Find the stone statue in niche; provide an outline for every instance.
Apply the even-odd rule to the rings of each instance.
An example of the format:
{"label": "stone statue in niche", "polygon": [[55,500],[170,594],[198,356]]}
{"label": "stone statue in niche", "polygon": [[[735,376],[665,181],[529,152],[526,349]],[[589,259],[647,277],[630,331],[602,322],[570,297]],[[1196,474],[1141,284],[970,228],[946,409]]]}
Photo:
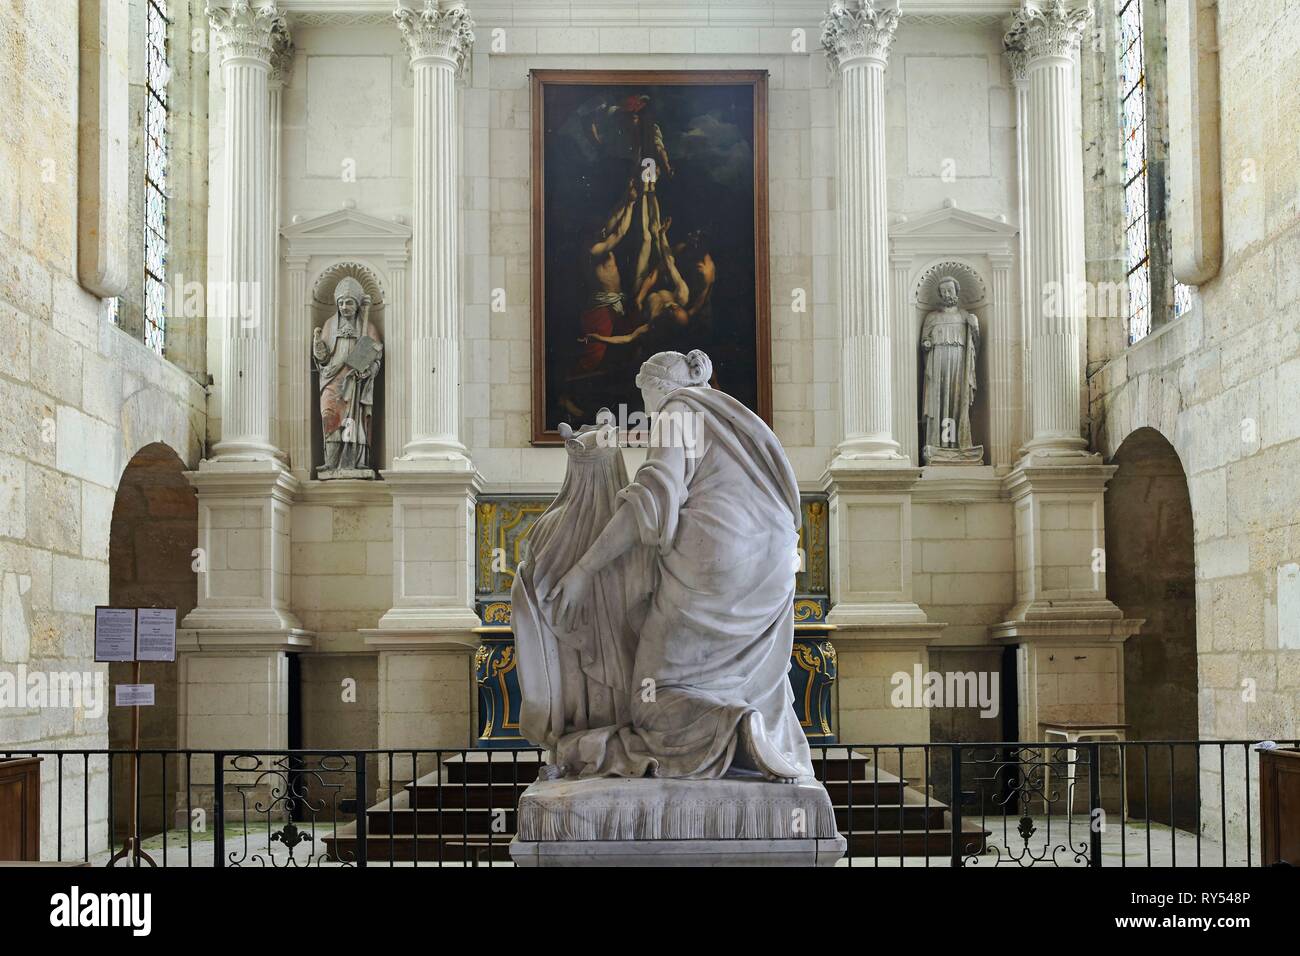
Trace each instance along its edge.
{"label": "stone statue in niche", "polygon": [[339,282],[334,291],[335,313],[321,326],[314,329],[311,346],[312,356],[319,378],[319,402],[325,463],[317,469],[316,478],[323,480],[346,478],[372,479],[376,476],[369,459],[378,424],[374,421],[374,402],[376,383],[381,365],[383,348],[381,336],[369,321],[370,297],[357,279],[347,276]]}
{"label": "stone statue in niche", "polygon": [[983,446],[973,444],[970,415],[976,392],[976,362],[980,339],[979,323],[976,315],[960,307],[960,284],[954,276],[946,275],[938,283],[937,290],[941,307],[927,314],[922,324],[921,343],[924,354],[922,413],[924,428],[923,460],[929,464],[978,464],[983,462]]}

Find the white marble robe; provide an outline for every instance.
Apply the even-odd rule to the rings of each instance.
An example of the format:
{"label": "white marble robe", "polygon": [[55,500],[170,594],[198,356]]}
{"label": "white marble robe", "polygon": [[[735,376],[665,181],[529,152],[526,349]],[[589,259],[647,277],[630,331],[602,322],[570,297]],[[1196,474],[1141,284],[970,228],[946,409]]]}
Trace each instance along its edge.
{"label": "white marble robe", "polygon": [[[771,744],[805,775],[812,774],[811,755],[795,714],[787,674],[792,647],[794,574],[800,512],[798,489],[791,466],[774,434],[759,418],[733,398],[703,386],[672,391],[661,413],[696,416],[695,447],[652,447],[634,479],[618,496],[622,507],[633,509],[641,541],[653,556],[649,603],[643,619],[633,623],[637,638],[630,682],[630,720],[587,729],[567,728],[553,742],[536,738],[526,725],[525,735],[554,749],[553,760],[569,774],[719,778],[731,770],[741,719],[752,710],[760,713]],[[514,619],[526,713],[539,641],[533,629],[549,620],[550,608],[534,603],[541,584],[532,593],[516,584]],[[595,586],[598,591],[625,570],[615,567],[599,572]],[[568,568],[547,572],[550,581]]]}
{"label": "white marble robe", "polygon": [[643,618],[650,587],[652,566],[647,549],[637,548],[621,557],[594,583],[587,626],[571,633],[554,626],[540,599],[584,554],[612,517],[627,476],[621,452],[606,430],[604,443],[598,441],[599,431],[591,429],[566,442],[569,457],[565,480],[558,495],[530,530],[512,589],[512,618],[522,698],[520,726],[528,740],[554,751],[563,735],[630,722],[631,677],[636,637],[634,624]]}

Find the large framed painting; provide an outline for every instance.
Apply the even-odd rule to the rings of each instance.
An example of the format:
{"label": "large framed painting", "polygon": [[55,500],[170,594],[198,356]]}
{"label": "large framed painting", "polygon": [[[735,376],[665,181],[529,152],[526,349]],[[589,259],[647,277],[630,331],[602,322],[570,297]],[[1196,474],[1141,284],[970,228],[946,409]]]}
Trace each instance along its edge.
{"label": "large framed painting", "polygon": [[591,423],[605,407],[634,432],[644,406],[633,381],[640,362],[658,351],[704,349],[714,361],[714,386],[732,395],[771,423],[766,166],[766,73],[762,71],[531,71],[532,85],[533,444],[559,443],[558,424]]}

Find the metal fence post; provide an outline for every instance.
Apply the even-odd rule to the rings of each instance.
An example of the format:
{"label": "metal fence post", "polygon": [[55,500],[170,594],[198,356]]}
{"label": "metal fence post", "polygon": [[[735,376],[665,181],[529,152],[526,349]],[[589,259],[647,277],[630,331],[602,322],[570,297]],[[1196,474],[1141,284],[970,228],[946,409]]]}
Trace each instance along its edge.
{"label": "metal fence post", "polygon": [[[1101,867],[1102,845],[1101,835],[1100,768],[1101,743],[1093,742],[1089,748],[1089,813],[1090,847],[1089,867]],[[1120,826],[1124,825],[1122,808]],[[1121,794],[1123,791],[1123,784],[1121,780]]]}
{"label": "metal fence post", "polygon": [[213,754],[214,766],[213,818],[214,834],[214,867],[225,868],[224,801],[224,753],[217,752]]}
{"label": "metal fence post", "polygon": [[962,826],[962,791],[961,750],[960,745],[955,744],[950,747],[950,802],[951,834],[950,863],[951,867],[963,867],[963,859],[961,842]]}
{"label": "metal fence post", "polygon": [[[356,867],[363,868],[367,866],[368,854],[366,775],[365,753],[357,751],[354,756],[356,763],[356,805],[357,809],[355,830],[356,834]],[[393,837],[390,833],[390,844]],[[392,796],[390,791],[390,801]]]}

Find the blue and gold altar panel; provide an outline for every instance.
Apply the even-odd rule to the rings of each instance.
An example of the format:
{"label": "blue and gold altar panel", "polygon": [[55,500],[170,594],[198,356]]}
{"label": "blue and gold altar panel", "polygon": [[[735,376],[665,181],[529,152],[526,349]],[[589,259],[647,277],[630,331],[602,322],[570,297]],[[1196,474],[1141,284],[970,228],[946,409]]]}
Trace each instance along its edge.
{"label": "blue and gold altar panel", "polygon": [[836,744],[836,736],[833,730],[831,702],[831,688],[837,676],[836,653],[831,641],[823,636],[805,636],[797,634],[794,641],[789,677],[794,695],[794,707],[810,745]]}
{"label": "blue and gold altar panel", "polygon": [[[475,656],[475,675],[479,693],[479,748],[507,748],[527,745],[518,729],[520,697],[511,623],[510,592],[532,528],[551,501],[550,497],[502,495],[480,497],[477,506],[475,590],[482,643]],[[794,707],[811,743],[834,743],[830,690],[836,678],[835,653],[827,635],[834,629],[825,622],[829,608],[829,521],[827,497],[814,494],[801,499],[802,523],[798,538],[803,562],[797,575],[794,614],[796,635],[789,673],[795,699]]]}
{"label": "blue and gold altar panel", "polygon": [[522,698],[518,682],[517,662],[513,638],[509,633],[484,637],[474,657],[474,671],[479,697],[479,732],[476,745],[481,748],[507,748],[528,746],[528,742],[522,737],[519,726],[519,715]]}

